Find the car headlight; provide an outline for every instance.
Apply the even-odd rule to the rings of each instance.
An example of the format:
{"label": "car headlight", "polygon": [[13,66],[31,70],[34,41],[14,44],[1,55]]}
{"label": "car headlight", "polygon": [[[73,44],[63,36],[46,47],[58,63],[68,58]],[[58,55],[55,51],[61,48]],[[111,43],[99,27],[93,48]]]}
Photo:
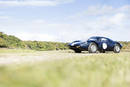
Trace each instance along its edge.
{"label": "car headlight", "polygon": [[80,48],[80,46],[76,46],[76,48]]}

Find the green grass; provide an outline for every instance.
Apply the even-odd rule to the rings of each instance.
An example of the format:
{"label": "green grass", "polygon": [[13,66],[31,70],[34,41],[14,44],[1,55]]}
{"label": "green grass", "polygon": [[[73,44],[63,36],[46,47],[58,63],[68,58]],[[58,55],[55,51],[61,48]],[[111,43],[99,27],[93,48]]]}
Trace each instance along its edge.
{"label": "green grass", "polygon": [[130,87],[130,53],[128,52],[122,52],[124,53],[116,54],[110,54],[112,53],[107,54],[95,55],[78,58],[65,59],[52,61],[45,61],[40,63],[34,64],[17,65],[1,66],[0,69],[0,87]]}
{"label": "green grass", "polygon": [[37,52],[35,50],[23,49],[10,49],[4,48],[0,48],[0,53],[8,53],[6,54],[11,53],[30,53]]}

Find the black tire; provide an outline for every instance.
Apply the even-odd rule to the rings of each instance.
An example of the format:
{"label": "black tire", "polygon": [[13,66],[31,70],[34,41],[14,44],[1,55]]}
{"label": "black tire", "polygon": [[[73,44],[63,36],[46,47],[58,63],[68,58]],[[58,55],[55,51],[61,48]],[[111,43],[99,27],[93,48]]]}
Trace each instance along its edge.
{"label": "black tire", "polygon": [[105,53],[105,50],[101,49],[103,50],[100,50],[100,53]]}
{"label": "black tire", "polygon": [[115,52],[113,53],[120,53],[121,47],[120,48],[119,44],[116,44],[114,47],[113,51]]}
{"label": "black tire", "polygon": [[96,53],[98,49],[97,45],[93,42],[91,43],[90,44],[88,48],[88,52],[91,53]]}
{"label": "black tire", "polygon": [[79,50],[74,50],[76,54],[77,53],[81,53],[81,51]]}

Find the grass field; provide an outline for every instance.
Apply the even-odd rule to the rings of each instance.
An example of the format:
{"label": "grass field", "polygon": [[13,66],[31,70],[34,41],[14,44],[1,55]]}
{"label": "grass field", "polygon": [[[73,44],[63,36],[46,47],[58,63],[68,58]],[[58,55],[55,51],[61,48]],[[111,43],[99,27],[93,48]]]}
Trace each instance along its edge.
{"label": "grass field", "polygon": [[[63,51],[53,52],[49,52],[49,51],[42,55],[44,55],[48,53],[48,55],[53,55],[51,56],[55,58],[58,57],[63,57],[60,61],[60,59],[51,61],[42,61],[34,63],[17,64],[1,65],[0,68],[0,87],[130,87],[130,52],[122,52],[119,54],[110,53],[104,54],[92,54],[90,55],[86,53],[79,54],[62,52]],[[45,52],[37,52],[36,53],[40,53],[37,55],[40,55]],[[9,51],[9,53],[15,53],[15,51]],[[32,55],[35,55],[35,52],[33,52],[32,51]],[[8,50],[4,53],[8,54]],[[23,56],[26,58],[27,54]],[[24,54],[27,51],[23,51]],[[2,54],[5,52],[0,52]]]}

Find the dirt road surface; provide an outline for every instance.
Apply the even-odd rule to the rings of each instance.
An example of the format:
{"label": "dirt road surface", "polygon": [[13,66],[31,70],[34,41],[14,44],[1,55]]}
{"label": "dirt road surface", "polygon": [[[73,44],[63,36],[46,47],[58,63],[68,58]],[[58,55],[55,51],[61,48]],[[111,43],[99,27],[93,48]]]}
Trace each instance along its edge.
{"label": "dirt road surface", "polygon": [[60,59],[70,58],[74,58],[79,56],[80,58],[85,56],[96,55],[98,54],[79,53],[74,53],[71,51],[42,51],[40,52],[26,53],[1,53],[0,56],[0,65],[4,65],[15,64],[32,63],[34,63],[44,61],[48,61]]}

